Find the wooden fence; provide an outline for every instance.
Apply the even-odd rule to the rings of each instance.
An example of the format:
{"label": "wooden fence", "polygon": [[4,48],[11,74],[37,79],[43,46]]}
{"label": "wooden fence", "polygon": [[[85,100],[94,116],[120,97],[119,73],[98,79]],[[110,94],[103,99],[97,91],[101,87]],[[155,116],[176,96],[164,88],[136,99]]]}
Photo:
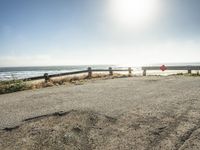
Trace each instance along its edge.
{"label": "wooden fence", "polygon": [[[187,70],[190,75],[192,71],[193,70],[200,70],[200,66],[165,66],[166,68],[166,70]],[[150,66],[146,67],[142,67],[143,72],[143,76],[146,76],[147,70],[161,70],[160,66]]]}
{"label": "wooden fence", "polygon": [[90,67],[89,66],[87,70],[78,71],[70,72],[55,74],[53,74],[49,75],[48,73],[44,73],[44,75],[42,76],[32,77],[24,79],[22,80],[25,81],[30,81],[35,80],[44,79],[46,83],[50,78],[55,77],[57,77],[69,75],[80,74],[84,73],[88,73],[88,78],[91,78],[92,77],[92,73],[95,72],[109,72],[109,75],[113,75],[114,70],[116,72],[121,72],[128,71],[129,74],[131,74],[133,70],[133,69],[130,68],[130,67],[127,69],[112,69],[112,67],[110,67],[107,69],[93,69]]}

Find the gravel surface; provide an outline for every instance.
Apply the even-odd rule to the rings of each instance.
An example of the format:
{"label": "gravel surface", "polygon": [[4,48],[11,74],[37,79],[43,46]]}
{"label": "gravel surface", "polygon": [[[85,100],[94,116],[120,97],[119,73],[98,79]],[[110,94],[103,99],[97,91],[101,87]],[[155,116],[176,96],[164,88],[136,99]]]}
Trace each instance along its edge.
{"label": "gravel surface", "polygon": [[[62,86],[47,88],[36,90],[24,91],[10,94],[0,95],[0,149],[94,149],[153,149],[178,149],[183,150],[188,149],[200,149],[200,77],[170,76],[166,77],[154,76],[142,77],[125,78],[105,80],[92,80],[82,85]],[[62,111],[67,113],[53,113]]]}

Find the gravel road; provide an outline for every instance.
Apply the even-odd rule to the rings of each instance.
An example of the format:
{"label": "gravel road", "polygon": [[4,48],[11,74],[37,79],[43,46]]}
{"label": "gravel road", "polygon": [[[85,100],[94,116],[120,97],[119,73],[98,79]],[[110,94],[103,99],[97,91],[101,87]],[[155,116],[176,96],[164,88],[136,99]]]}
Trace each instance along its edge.
{"label": "gravel road", "polygon": [[[200,77],[169,76],[165,77],[157,76],[148,76],[146,77],[141,77],[123,78],[104,80],[92,80],[82,85],[60,86],[56,86],[42,89],[25,91],[10,94],[0,95],[0,128],[3,129],[21,124],[23,120],[34,117],[61,111],[67,112],[65,111],[78,110],[79,112],[95,112],[95,113],[114,118],[118,120],[117,125],[120,132],[125,133],[123,139],[126,139],[124,148],[119,146],[121,141],[117,140],[113,142],[119,147],[110,146],[109,149],[132,149],[131,145],[136,149],[200,149]],[[99,149],[106,149],[106,147],[99,147]],[[131,133],[134,135],[129,135]]]}

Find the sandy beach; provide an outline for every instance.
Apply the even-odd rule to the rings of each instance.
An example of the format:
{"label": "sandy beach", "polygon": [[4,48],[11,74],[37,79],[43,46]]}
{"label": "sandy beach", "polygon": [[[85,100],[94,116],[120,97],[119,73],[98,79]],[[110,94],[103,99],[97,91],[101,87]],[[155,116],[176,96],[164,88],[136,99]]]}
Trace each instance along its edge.
{"label": "sandy beach", "polygon": [[47,88],[19,92],[8,94],[0,95],[0,149],[14,150],[30,149],[59,149],[76,150],[74,149],[91,150],[113,149],[128,150],[134,149],[141,150],[159,149],[168,150],[183,150],[200,149],[200,78],[187,76],[149,76],[145,77],[136,77],[100,80],[91,80],[83,84],[66,86],[55,86]]}

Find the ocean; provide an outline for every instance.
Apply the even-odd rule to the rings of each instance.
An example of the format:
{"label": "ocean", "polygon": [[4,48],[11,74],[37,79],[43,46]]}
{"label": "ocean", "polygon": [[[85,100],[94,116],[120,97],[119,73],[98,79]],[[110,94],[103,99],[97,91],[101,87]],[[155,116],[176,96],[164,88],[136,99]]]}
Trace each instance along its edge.
{"label": "ocean", "polygon": [[[92,65],[88,66],[84,65],[80,65],[78,66],[49,66],[31,67],[0,67],[0,81],[18,79],[22,79],[30,77],[40,76],[44,75],[44,73],[52,74],[68,72],[76,71],[85,70],[89,67],[91,67],[94,69],[107,69],[110,67],[112,67],[114,69],[124,69],[130,67],[132,67],[134,71],[132,72],[136,75],[141,75],[142,73],[141,67],[139,66],[129,66],[111,65]],[[166,75],[173,74],[181,72],[185,73],[183,72],[185,71],[163,71],[165,72],[159,71],[149,71],[148,74],[153,75]],[[200,66],[200,63],[166,63],[165,65],[175,66],[196,65]],[[151,64],[145,66],[152,66],[157,65],[155,66],[159,66],[162,64]]]}
{"label": "ocean", "polygon": [[124,68],[114,65],[92,65],[88,66],[84,65],[81,65],[77,66],[44,66],[36,67],[38,66],[32,67],[0,67],[0,81],[5,80],[22,79],[30,77],[41,76],[45,74],[43,73],[54,74],[68,72],[76,71],[85,70],[89,67],[92,67],[92,69],[108,69],[108,67],[111,67],[119,69],[120,68]]}

